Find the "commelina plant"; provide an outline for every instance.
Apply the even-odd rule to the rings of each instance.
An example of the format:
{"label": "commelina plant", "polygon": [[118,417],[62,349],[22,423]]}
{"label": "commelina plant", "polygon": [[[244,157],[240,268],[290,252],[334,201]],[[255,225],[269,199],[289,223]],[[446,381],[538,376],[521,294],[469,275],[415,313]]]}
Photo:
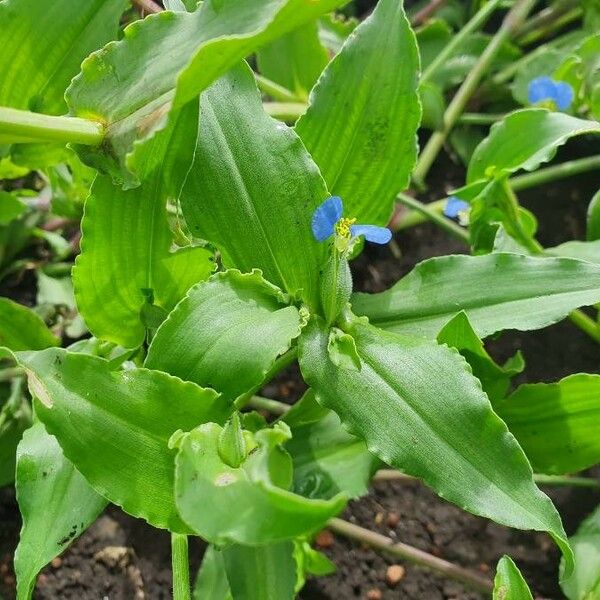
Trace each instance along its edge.
{"label": "commelina plant", "polygon": [[[466,186],[455,195],[468,205],[473,254],[427,259],[385,293],[354,293],[348,261],[367,243],[388,243],[395,197],[407,187],[417,156],[416,133],[421,120],[419,49],[400,0],[380,0],[374,12],[354,30],[317,80],[302,81],[309,102],[293,128],[266,114],[254,74],[244,59],[257,52],[259,64],[268,65],[283,43],[315,40],[317,19],[344,4],[344,0],[218,0],[167,2],[169,10],[133,23],[113,42],[124,0],[5,0],[0,3],[0,142],[9,161],[51,161],[69,145],[84,163],[98,171],[85,205],[81,251],[72,272],[77,306],[94,338],[61,350],[54,341],[3,352],[26,373],[36,418],[18,448],[16,486],[24,524],[15,560],[19,600],[30,598],[38,571],[112,503],[153,526],[172,532],[175,598],[189,598],[187,536],[199,536],[209,543],[198,588],[238,599],[293,598],[308,573],[326,570],[328,564],[306,543],[354,498],[365,493],[372,474],[383,465],[421,479],[443,498],[472,513],[515,528],[548,532],[563,553],[563,580],[573,572],[573,554],[555,507],[535,484],[531,464],[544,473],[569,473],[599,461],[598,443],[573,445],[569,456],[542,449],[525,415],[532,399],[507,396],[510,376],[519,370],[519,358],[500,368],[487,355],[479,339],[507,329],[533,330],[565,318],[577,308],[600,302],[600,264],[540,252],[507,181],[515,171],[537,169],[571,136],[600,131],[599,123],[535,106],[516,111],[497,124],[471,157]],[[253,410],[259,389],[296,360],[309,391],[283,416],[271,424]],[[503,582],[515,576],[516,568],[507,558],[498,571]],[[523,19],[533,3],[519,1],[510,16]],[[428,145],[416,166],[422,176],[433,151]],[[511,243],[494,247],[494,234]]]}

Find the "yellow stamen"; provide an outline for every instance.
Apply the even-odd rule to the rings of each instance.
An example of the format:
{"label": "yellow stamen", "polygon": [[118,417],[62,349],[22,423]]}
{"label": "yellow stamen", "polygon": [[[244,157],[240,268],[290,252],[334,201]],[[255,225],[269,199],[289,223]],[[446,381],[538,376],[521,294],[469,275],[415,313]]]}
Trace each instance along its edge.
{"label": "yellow stamen", "polygon": [[343,217],[335,224],[335,231],[337,236],[347,239],[351,237],[351,226],[356,222],[356,218],[347,218]]}

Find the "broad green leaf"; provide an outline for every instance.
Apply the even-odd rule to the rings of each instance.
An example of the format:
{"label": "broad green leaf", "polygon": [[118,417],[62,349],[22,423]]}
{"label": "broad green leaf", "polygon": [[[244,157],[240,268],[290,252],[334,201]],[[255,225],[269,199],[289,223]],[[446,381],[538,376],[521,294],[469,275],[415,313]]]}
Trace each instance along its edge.
{"label": "broad green leaf", "polygon": [[289,436],[281,425],[273,429],[263,429],[256,433],[255,449],[238,468],[231,467],[223,461],[218,451],[218,441],[222,428],[215,424],[205,424],[173,441],[179,449],[176,460],[175,499],[182,519],[198,535],[210,542],[218,544],[233,543],[252,545],[268,544],[315,531],[322,527],[328,519],[341,511],[345,504],[345,496],[340,494],[328,500],[306,498],[287,490],[291,481],[291,459],[280,446]]}
{"label": "broad green leaf", "polygon": [[564,243],[552,248],[545,249],[545,254],[552,256],[572,258],[598,264],[600,264],[600,240],[597,239],[592,241],[581,241],[575,240]]}
{"label": "broad green leaf", "polygon": [[[571,577],[561,582],[562,590],[569,600],[598,600],[600,596],[600,505],[579,527],[577,531],[569,540],[572,546],[575,557],[575,568]],[[561,562],[561,573],[564,569],[564,564]]]}
{"label": "broad green leaf", "polygon": [[257,389],[278,357],[288,350],[292,342],[300,333],[304,320],[295,306],[290,306],[281,290],[264,280],[258,270],[246,275],[234,269],[214,275],[211,279],[193,287],[163,323],[152,340],[145,364],[147,368],[164,371],[185,380],[216,389],[232,402],[243,394]]}
{"label": "broad green leaf", "polygon": [[461,311],[441,329],[437,337],[438,343],[445,344],[458,350],[471,366],[473,373],[481,382],[483,389],[491,400],[503,398],[508,390],[511,378],[522,371],[525,365],[519,351],[503,366],[498,365],[488,354],[482,342],[474,331],[465,313]]}
{"label": "broad green leaf", "polygon": [[119,19],[127,4],[124,0],[53,0],[50,4],[36,0],[6,0],[0,3],[0,71],[2,75],[2,85],[0,89],[0,105],[50,114],[64,114],[66,110],[64,93],[72,78],[76,75],[83,60],[90,53],[116,37]]}
{"label": "broad green leaf", "polygon": [[401,4],[398,0],[380,0],[372,15],[357,27],[340,52],[330,63],[311,93],[309,108],[296,125],[296,130],[320,169],[331,193],[343,197],[347,217],[357,217],[359,222],[386,225],[392,214],[395,195],[406,187],[417,153],[416,134],[421,114],[418,92],[419,57],[415,39]]}
{"label": "broad green leaf", "polygon": [[0,225],[5,225],[25,212],[27,207],[17,196],[8,192],[0,191]]}
{"label": "broad green leaf", "polygon": [[488,136],[476,149],[470,162],[467,174],[467,184],[489,177],[490,173],[513,173],[518,170],[533,171],[541,164],[552,159],[558,148],[574,136],[592,133],[600,134],[600,123],[581,119],[562,113],[533,108],[515,111],[499,122],[493,125]]}
{"label": "broad green leaf", "polygon": [[600,240],[600,190],[595,193],[588,207],[587,216],[587,240],[590,241]]}
{"label": "broad green leaf", "polygon": [[444,20],[434,18],[429,20],[421,27],[416,30],[415,34],[420,56],[421,67],[424,71],[450,41],[452,37],[452,30]]}
{"label": "broad green leaf", "polygon": [[340,491],[353,498],[367,494],[369,481],[382,462],[369,452],[364,441],[348,433],[335,413],[324,408],[317,404],[313,393],[310,389],[302,399],[282,419],[291,427],[292,437],[284,446],[291,455],[294,467],[294,480],[293,489],[298,493],[308,497],[330,498]]}
{"label": "broad green leaf", "polygon": [[493,600],[533,600],[530,590],[527,584],[516,565],[510,557],[505,555],[499,561],[494,581]]}
{"label": "broad green leaf", "polygon": [[455,350],[425,340],[384,332],[358,319],[345,325],[346,333],[353,337],[360,362],[360,368],[340,368],[331,360],[329,350],[330,332],[313,319],[300,337],[299,360],[303,376],[314,391],[318,402],[336,412],[349,430],[365,440],[369,450],[390,466],[421,479],[442,497],[473,513],[512,527],[545,531],[551,534],[569,561],[572,557],[559,516],[551,502],[534,484],[531,469],[523,452],[500,418],[494,413],[487,397],[465,361]]}
{"label": "broad green leaf", "polygon": [[59,341],[49,330],[42,319],[32,310],[7,298],[0,298],[0,345],[15,351],[24,350],[38,350],[58,345]]}
{"label": "broad green leaf", "polygon": [[325,47],[321,45],[316,21],[312,21],[280,38],[259,50],[257,54],[258,67],[261,74],[296,94],[299,99],[307,99],[310,91],[329,61],[329,55]]}
{"label": "broad green leaf", "polygon": [[213,545],[211,543],[206,549],[195,583],[192,596],[194,600],[233,600],[232,597],[223,559],[223,553]]}
{"label": "broad green leaf", "polygon": [[259,268],[267,280],[294,296],[298,293],[314,310],[318,305],[318,277],[328,246],[316,242],[310,229],[314,210],[329,194],[316,166],[297,135],[290,129],[266,115],[251,70],[243,63],[223,77],[201,96],[197,147],[194,161],[181,195],[182,210],[192,233],[213,243],[221,250],[225,265],[246,272]]}
{"label": "broad green leaf", "polygon": [[198,110],[191,105],[183,110],[175,123],[163,130],[136,155],[137,164],[145,176],[144,183],[136,189],[125,191],[113,185],[109,176],[98,175],[86,202],[82,228],[81,254],[77,258],[73,274],[75,294],[79,310],[91,332],[96,336],[130,347],[139,346],[145,337],[148,323],[142,322],[142,308],[152,304],[169,312],[192,285],[208,277],[215,267],[212,251],[205,248],[188,246],[172,251],[173,237],[167,217],[166,198],[177,196],[193,155]]}
{"label": "broad green leaf", "polygon": [[494,409],[505,422],[524,450],[536,472],[555,474],[573,473],[592,466],[600,461],[600,438],[598,434],[598,423],[600,419],[600,375],[576,374],[567,377],[555,383],[526,384],[519,387],[510,397],[494,404]]}
{"label": "broad green leaf", "polygon": [[[136,178],[126,173],[118,174],[118,168],[106,160],[108,155],[116,154],[118,163],[124,164],[124,157],[131,149],[135,139],[148,139],[160,127],[171,108],[181,108],[242,59],[260,47],[332,10],[348,0],[211,0],[207,0],[194,12],[167,12],[150,16],[127,27],[123,39],[90,56],[83,64],[81,73],[73,81],[67,92],[67,101],[73,115],[96,120],[107,125],[107,139],[96,157],[88,153],[87,159],[94,163],[98,161],[127,185],[136,185]],[[107,146],[112,148],[103,156]]]}
{"label": "broad green leaf", "polygon": [[27,370],[30,390],[35,399],[36,413],[51,434],[56,436],[66,456],[98,492],[133,516],[142,517],[154,526],[180,532],[188,532],[178,516],[173,497],[174,452],[168,449],[168,439],[177,429],[190,430],[198,424],[209,421],[224,422],[228,409],[214,390],[204,389],[160,372],[138,369],[123,371],[111,371],[109,362],[100,358],[59,349],[50,349],[41,352],[16,354],[18,361]]}
{"label": "broad green leaf", "polygon": [[47,433],[42,423],[37,422],[26,432],[18,448],[16,488],[19,507],[23,521],[19,543],[15,555],[15,570],[17,577],[17,600],[27,600],[31,597],[39,571],[81,535],[107,505],[108,501],[97,493],[64,455],[55,437]]}
{"label": "broad green leaf", "polygon": [[224,547],[222,551],[223,561],[230,587],[233,600],[293,600],[295,596],[296,572],[296,565],[293,554],[294,550],[294,545],[292,541],[287,540],[275,544],[253,547],[236,544]]}
{"label": "broad green leaf", "polygon": [[600,301],[600,267],[583,261],[565,258],[544,258],[504,253],[476,256],[448,256],[430,259],[422,262],[390,289],[378,294],[354,294],[352,303],[354,312],[368,316],[371,322],[386,330],[434,338],[443,326],[460,311],[465,312],[476,334],[482,338],[506,329],[531,330],[545,327],[560,320],[577,307],[595,304]]}

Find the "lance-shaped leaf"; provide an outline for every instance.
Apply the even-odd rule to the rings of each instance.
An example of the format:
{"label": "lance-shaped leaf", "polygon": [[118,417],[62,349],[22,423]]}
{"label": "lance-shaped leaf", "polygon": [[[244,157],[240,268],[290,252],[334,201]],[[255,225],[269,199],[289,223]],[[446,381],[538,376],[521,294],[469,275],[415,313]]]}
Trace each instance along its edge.
{"label": "lance-shaped leaf", "polygon": [[[90,56],[82,65],[82,71],[66,92],[71,114],[100,121],[107,126],[107,139],[95,159],[115,174],[115,164],[108,163],[102,153],[110,146],[109,154],[117,155],[117,163],[123,165],[136,137],[146,139],[158,128],[171,108],[181,108],[242,59],[260,47],[332,10],[348,0],[211,0],[207,0],[193,13],[182,12],[153,15],[126,28],[124,39]],[[122,172],[127,185],[135,184],[137,179]],[[88,154],[88,160],[96,161]]]}
{"label": "lance-shaped leaf", "polygon": [[207,278],[214,269],[213,255],[208,249],[190,246],[171,251],[173,236],[167,218],[166,198],[177,196],[193,155],[198,108],[190,104],[179,114],[179,118],[156,136],[136,154],[137,165],[144,176],[144,182],[139,188],[125,191],[113,185],[109,177],[100,175],[95,180],[85,206],[82,230],[81,252],[73,272],[74,287],[78,308],[93,335],[129,347],[135,347],[143,341],[149,323],[142,320],[142,309],[150,305],[161,307],[165,316],[195,283]]}
{"label": "lance-shaped leaf", "polygon": [[[600,595],[600,505],[579,527],[576,533],[569,540],[572,545],[576,560],[574,572],[571,577],[561,582],[562,590],[569,600],[596,600]],[[565,565],[561,562],[561,572],[564,572]]]}
{"label": "lance-shaped leaf", "polygon": [[314,310],[318,305],[318,277],[327,249],[326,244],[317,244],[310,229],[314,210],[328,194],[326,187],[315,164],[294,132],[266,115],[252,73],[243,63],[223,77],[201,96],[198,140],[194,162],[182,191],[181,203],[184,216],[193,234],[213,242],[221,250],[225,264],[247,272],[259,267],[267,280],[293,295],[298,293]]}
{"label": "lance-shaped leaf", "polygon": [[116,37],[119,19],[127,4],[124,0],[55,0],[48,4],[34,0],[7,0],[0,3],[0,71],[2,75],[2,84],[0,88],[0,105],[50,114],[64,114],[66,110],[64,93],[71,80],[78,72],[82,61],[90,53]]}
{"label": "lance-shaped leaf", "polygon": [[363,222],[386,225],[392,213],[395,195],[407,186],[417,153],[416,134],[421,114],[418,93],[419,56],[415,39],[399,0],[380,0],[373,14],[353,32],[339,54],[330,63],[311,94],[308,112],[297,122],[296,129],[320,169],[331,192],[343,198],[347,214]]}
{"label": "lance-shaped leaf", "polygon": [[[487,517],[508,526],[549,532],[570,562],[572,557],[559,516],[551,502],[534,484],[531,469],[523,452],[501,419],[494,413],[487,397],[465,361],[456,350],[416,338],[384,332],[359,320],[346,325],[344,345],[339,342],[343,338],[314,319],[305,329],[300,339],[299,360],[304,378],[314,391],[318,402],[336,412],[349,430],[366,441],[368,448],[388,465],[421,479],[442,497],[475,514]],[[341,363],[337,357],[339,353],[353,354],[351,362]]]}
{"label": "lance-shaped leaf", "polygon": [[219,438],[223,428],[215,424],[205,424],[173,441],[179,450],[176,460],[175,500],[182,519],[194,532],[212,543],[220,544],[235,543],[250,545],[263,545],[316,531],[343,509],[346,499],[342,493],[328,500],[306,498],[285,489],[291,484],[292,466],[290,457],[279,445],[289,437],[289,429],[279,424],[275,429],[263,429],[256,433],[255,449],[238,468],[225,463],[219,452]]}
{"label": "lance-shaped leaf", "polygon": [[145,365],[151,369],[161,370],[197,384],[214,388],[232,401],[244,393],[255,390],[262,382],[277,358],[288,350],[292,342],[300,333],[304,320],[295,306],[290,306],[281,290],[264,280],[258,270],[248,275],[231,270],[214,275],[211,279],[192,288],[159,328],[151,343]]}
{"label": "lance-shaped leaf", "polygon": [[600,134],[600,122],[584,120],[559,112],[551,112],[545,109],[524,109],[512,113],[501,121],[493,125],[488,136],[476,149],[471,159],[467,174],[467,184],[487,177],[492,172],[497,173],[501,172],[512,173],[521,169],[529,171],[536,169],[539,165],[552,159],[557,149],[572,137],[589,133]]}
{"label": "lance-shaped leaf", "polygon": [[592,241],[583,241],[575,240],[569,241],[554,247],[545,249],[545,253],[551,256],[556,256],[573,258],[590,262],[600,264],[600,238]]}
{"label": "lance-shaped leaf", "polygon": [[600,375],[574,374],[554,383],[523,384],[508,398],[494,404],[494,409],[504,420],[523,448],[535,470],[543,473],[560,474],[577,472],[600,462],[600,436],[598,436],[598,424],[600,420]]}
{"label": "lance-shaped leaf", "polygon": [[177,513],[173,499],[174,453],[168,447],[168,439],[177,429],[190,430],[199,423],[210,421],[223,422],[229,410],[213,390],[204,389],[160,372],[138,369],[127,371],[110,371],[110,362],[93,356],[73,353],[60,349],[50,349],[41,352],[16,354],[17,360],[27,371],[31,393],[36,399],[36,413],[51,434],[56,436],[66,456],[98,492],[133,516],[145,518],[153,526],[181,532],[187,532]]}
{"label": "lance-shaped leaf", "polygon": [[50,331],[42,319],[30,309],[7,298],[0,298],[0,345],[16,351],[21,350],[38,350],[59,344],[59,340]]}
{"label": "lance-shaped leaf", "polygon": [[316,82],[329,60],[328,52],[319,39],[317,21],[312,21],[280,38],[268,45],[260,49],[257,53],[257,62],[261,74],[296,94],[301,99],[308,99],[308,93]]}
{"label": "lance-shaped leaf", "polygon": [[595,304],[600,301],[600,267],[587,262],[564,258],[538,258],[506,253],[477,256],[448,256],[427,260],[419,264],[406,276],[387,291],[377,294],[354,294],[352,302],[354,312],[368,316],[371,322],[386,330],[434,338],[443,326],[460,311],[464,311],[477,335],[482,338],[504,329],[531,330],[545,327],[560,320],[577,307]]}
{"label": "lance-shaped leaf", "polygon": [[481,382],[483,389],[491,400],[504,398],[509,387],[511,378],[522,371],[525,365],[522,355],[518,352],[503,366],[498,365],[489,355],[482,342],[474,331],[465,313],[460,312],[442,328],[437,337],[437,342],[457,349],[470,365],[474,374]]}
{"label": "lance-shaped leaf", "polygon": [[600,190],[595,193],[588,207],[587,214],[587,241],[593,241],[600,240]]}
{"label": "lance-shaped leaf", "polygon": [[211,544],[205,552],[193,593],[194,600],[202,600],[206,598],[213,600],[292,600],[295,596],[294,592],[297,578],[297,570],[294,558],[294,544],[291,540],[278,543],[254,547],[235,544],[218,549]]}
{"label": "lance-shaped leaf", "polygon": [[496,575],[494,579],[493,600],[533,600],[529,587],[515,564],[510,557],[505,555],[500,560],[497,567]]}
{"label": "lance-shaped leaf", "polygon": [[19,507],[23,521],[19,543],[15,555],[15,570],[17,577],[17,600],[27,600],[31,597],[37,576],[40,570],[84,532],[109,502],[96,492],[65,456],[55,437],[47,433],[42,423],[37,422],[27,431],[18,447],[16,488]]}
{"label": "lance-shaped leaf", "polygon": [[296,492],[308,497],[329,498],[342,491],[350,497],[358,497],[367,493],[369,481],[382,462],[368,451],[364,441],[348,432],[342,425],[336,413],[320,406],[316,401],[313,390],[309,390],[303,397],[282,419],[291,427],[292,437],[284,446],[292,458],[294,469],[294,480],[293,487]]}

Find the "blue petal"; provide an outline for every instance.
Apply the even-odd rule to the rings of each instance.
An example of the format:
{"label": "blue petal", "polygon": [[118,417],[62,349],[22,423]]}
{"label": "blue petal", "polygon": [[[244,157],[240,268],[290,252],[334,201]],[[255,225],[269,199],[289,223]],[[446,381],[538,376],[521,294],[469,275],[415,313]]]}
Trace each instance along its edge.
{"label": "blue petal", "polygon": [[334,226],[341,219],[343,212],[343,206],[341,198],[336,196],[331,196],[315,209],[312,219],[312,231],[317,241],[324,241],[334,233]]}
{"label": "blue petal", "polygon": [[568,83],[560,81],[555,82],[554,98],[553,98],[559,110],[567,110],[571,105],[573,101],[574,96],[574,92],[572,87]]}
{"label": "blue petal", "polygon": [[450,196],[447,201],[444,208],[443,213],[446,217],[453,218],[457,218],[461,212],[468,210],[470,207],[469,203],[455,196]]}
{"label": "blue petal", "polygon": [[350,227],[353,238],[362,235],[369,241],[378,244],[386,244],[392,239],[392,233],[388,228],[371,225],[354,225]]}
{"label": "blue petal", "polygon": [[530,81],[528,88],[528,99],[531,104],[536,104],[545,100],[555,100],[555,82],[549,77],[545,76],[541,76]]}

